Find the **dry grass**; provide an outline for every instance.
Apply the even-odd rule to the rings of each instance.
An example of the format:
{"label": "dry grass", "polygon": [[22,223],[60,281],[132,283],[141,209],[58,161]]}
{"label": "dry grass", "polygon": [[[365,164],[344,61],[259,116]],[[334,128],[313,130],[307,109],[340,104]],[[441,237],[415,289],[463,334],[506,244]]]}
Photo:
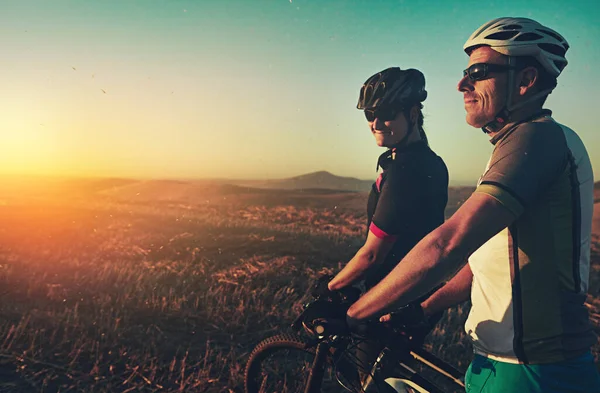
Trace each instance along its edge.
{"label": "dry grass", "polygon": [[[328,193],[259,192],[207,187],[194,199],[191,194],[178,191],[179,199],[119,194],[116,190],[131,187],[129,182],[119,181],[83,186],[79,183],[59,186],[44,194],[4,192],[0,197],[0,391],[5,392],[182,392],[242,392],[242,370],[249,353],[259,340],[285,329],[298,313],[309,284],[320,274],[337,270],[360,246],[364,232],[364,194]],[[460,328],[466,316],[466,306],[450,311],[427,343],[437,353],[464,369],[471,355]],[[452,200],[455,207],[465,195],[465,190]]]}

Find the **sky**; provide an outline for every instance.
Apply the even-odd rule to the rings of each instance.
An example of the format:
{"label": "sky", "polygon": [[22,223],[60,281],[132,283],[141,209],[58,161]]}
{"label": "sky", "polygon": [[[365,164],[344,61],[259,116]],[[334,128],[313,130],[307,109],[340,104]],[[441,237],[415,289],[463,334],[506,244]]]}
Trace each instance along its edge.
{"label": "sky", "polygon": [[215,178],[256,179],[283,178],[323,170],[339,175],[368,179],[376,177],[375,165],[382,148],[376,146],[361,111],[355,109],[361,85],[369,76],[388,67],[418,68],[425,74],[429,96],[424,104],[425,127],[432,149],[446,161],[452,184],[474,184],[484,168],[493,148],[486,135],[466,124],[462,96],[455,88],[469,59],[461,48],[472,32],[486,21],[501,16],[531,17],[563,34],[572,47],[567,54],[569,64],[560,77],[558,86],[546,103],[556,120],[574,129],[586,144],[595,172],[600,174],[600,134],[595,116],[600,75],[593,67],[600,62],[600,2],[579,0],[479,1],[203,0],[1,0],[0,23],[0,173],[151,178]]}

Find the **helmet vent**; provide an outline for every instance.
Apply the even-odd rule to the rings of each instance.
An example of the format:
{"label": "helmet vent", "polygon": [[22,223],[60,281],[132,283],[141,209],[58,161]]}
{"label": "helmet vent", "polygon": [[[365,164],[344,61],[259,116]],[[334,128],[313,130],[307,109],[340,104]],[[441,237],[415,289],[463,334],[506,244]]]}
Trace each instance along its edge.
{"label": "helmet vent", "polygon": [[562,72],[562,70],[566,67],[567,63],[566,61],[554,61],[554,63],[558,69]]}
{"label": "helmet vent", "polygon": [[530,33],[524,33],[519,36],[515,38],[515,41],[533,41],[538,40],[543,38],[544,37],[536,33],[528,32]]}
{"label": "helmet vent", "polygon": [[544,43],[537,44],[541,49],[545,51],[561,57],[565,57],[566,50],[562,47],[557,45]]}
{"label": "helmet vent", "polygon": [[544,29],[537,29],[537,30],[554,38],[558,41],[562,42],[564,41],[563,37],[560,36],[554,32]]}
{"label": "helmet vent", "polygon": [[503,32],[500,32],[494,33],[485,37],[485,39],[498,40],[507,40],[512,38],[519,34],[519,31],[507,31]]}
{"label": "helmet vent", "polygon": [[521,30],[522,28],[522,26],[517,24],[509,24],[511,25],[503,26],[502,29],[505,30]]}
{"label": "helmet vent", "polygon": [[374,102],[384,97],[385,95],[386,90],[386,86],[385,82],[381,82],[381,84],[370,94],[372,94],[371,101]]}
{"label": "helmet vent", "polygon": [[369,85],[367,85],[362,87],[360,95],[363,100],[368,98],[366,97],[368,97],[372,96],[373,92],[373,86]]}

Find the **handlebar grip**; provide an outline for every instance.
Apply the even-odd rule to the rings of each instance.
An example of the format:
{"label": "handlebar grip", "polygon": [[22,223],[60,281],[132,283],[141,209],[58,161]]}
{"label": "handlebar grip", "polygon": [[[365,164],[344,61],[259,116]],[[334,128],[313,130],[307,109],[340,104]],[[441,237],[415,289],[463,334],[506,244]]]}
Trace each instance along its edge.
{"label": "handlebar grip", "polygon": [[344,320],[336,319],[320,319],[313,321],[314,330],[318,335],[326,334],[330,335],[341,334],[348,334],[349,330],[347,325]]}

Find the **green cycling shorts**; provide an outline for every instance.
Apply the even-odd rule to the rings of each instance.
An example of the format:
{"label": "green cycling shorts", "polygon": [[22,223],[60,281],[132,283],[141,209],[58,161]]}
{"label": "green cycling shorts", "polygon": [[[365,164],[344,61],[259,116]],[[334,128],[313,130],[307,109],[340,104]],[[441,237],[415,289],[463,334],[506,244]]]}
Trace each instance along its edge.
{"label": "green cycling shorts", "polygon": [[596,393],[600,393],[600,375],[595,365],[591,351],[583,355],[573,359],[551,364],[536,364],[532,365],[507,363],[494,360],[476,354],[465,375],[465,387],[467,393]]}

